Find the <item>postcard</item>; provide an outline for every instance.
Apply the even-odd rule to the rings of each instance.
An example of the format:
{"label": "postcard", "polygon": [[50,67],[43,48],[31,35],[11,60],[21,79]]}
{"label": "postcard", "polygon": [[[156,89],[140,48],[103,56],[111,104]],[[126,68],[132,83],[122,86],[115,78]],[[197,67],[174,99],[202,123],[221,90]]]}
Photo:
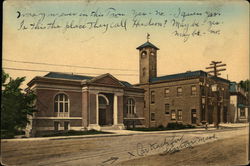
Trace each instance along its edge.
{"label": "postcard", "polygon": [[45,0],[24,1],[8,0],[3,3],[3,35],[1,125],[1,164],[6,165],[76,165],[91,166],[120,165],[126,166],[185,165],[247,165],[249,161],[249,2],[241,0],[219,1],[166,1],[136,0],[132,1],[62,0],[49,1]]}

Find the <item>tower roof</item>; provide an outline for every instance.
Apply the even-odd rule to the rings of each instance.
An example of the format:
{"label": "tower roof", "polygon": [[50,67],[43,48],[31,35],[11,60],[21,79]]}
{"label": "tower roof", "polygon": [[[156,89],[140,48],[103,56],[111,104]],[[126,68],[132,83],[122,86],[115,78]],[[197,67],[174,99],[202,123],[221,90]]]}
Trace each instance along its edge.
{"label": "tower roof", "polygon": [[147,42],[136,48],[137,49],[142,50],[140,49],[148,47],[153,48],[157,50],[159,50],[159,48],[158,48],[154,45],[148,41]]}

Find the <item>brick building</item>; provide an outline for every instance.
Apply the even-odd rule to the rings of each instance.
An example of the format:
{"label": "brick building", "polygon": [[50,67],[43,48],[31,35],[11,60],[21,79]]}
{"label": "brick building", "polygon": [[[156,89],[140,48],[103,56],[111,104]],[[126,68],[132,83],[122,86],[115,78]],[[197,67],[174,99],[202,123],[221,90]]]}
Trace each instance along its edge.
{"label": "brick building", "polygon": [[230,111],[231,115],[230,122],[248,122],[249,115],[248,96],[248,92],[244,91],[236,82],[231,82],[230,85],[230,90],[229,88],[230,94]]}
{"label": "brick building", "polygon": [[156,127],[160,125],[166,126],[169,122],[179,122],[191,124],[200,124],[203,120],[210,123],[227,122],[230,120],[229,104],[229,81],[219,77],[214,77],[201,70],[157,77],[157,51],[160,49],[149,42],[147,42],[137,48],[139,51],[139,80],[139,84],[132,85],[125,81],[121,81],[109,74],[105,74],[95,77],[77,75],[51,72],[42,77],[36,77],[28,83],[28,88],[34,91],[37,96],[36,106],[38,111],[30,119],[31,123],[27,126],[26,135],[36,136],[57,130],[77,130],[111,128],[121,129],[131,125],[135,126]]}
{"label": "brick building", "polygon": [[36,136],[55,131],[56,130],[73,130],[96,129],[98,130],[103,127],[120,128],[124,128],[124,121],[133,119],[137,119],[137,124],[141,126],[144,122],[143,109],[144,90],[133,86],[127,82],[118,80],[110,74],[106,74],[96,77],[85,76],[51,72],[43,77],[36,77],[28,83],[29,88],[35,92],[37,96],[36,106],[38,111],[30,119],[31,123],[27,126],[26,135],[32,136]]}
{"label": "brick building", "polygon": [[183,73],[176,74],[157,77],[157,51],[160,49],[149,42],[147,42],[137,48],[139,51],[139,61],[140,83],[135,86],[145,89],[144,98],[144,106],[145,126],[150,127],[156,127],[160,125],[166,126],[170,122],[179,122],[191,124],[199,124],[203,121],[206,121],[210,123],[221,122],[225,122],[229,121],[229,81],[225,79],[209,75],[203,71],[190,71]]}

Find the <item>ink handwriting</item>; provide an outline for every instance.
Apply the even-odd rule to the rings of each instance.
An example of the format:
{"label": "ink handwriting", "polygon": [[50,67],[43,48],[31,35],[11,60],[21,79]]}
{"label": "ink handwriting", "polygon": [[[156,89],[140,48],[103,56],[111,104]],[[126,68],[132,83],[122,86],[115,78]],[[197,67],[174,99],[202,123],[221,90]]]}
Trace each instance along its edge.
{"label": "ink handwriting", "polygon": [[149,10],[143,9],[131,9],[125,11],[111,6],[107,8],[97,8],[90,10],[73,11],[63,12],[33,12],[20,10],[16,11],[17,31],[43,31],[50,30],[59,31],[66,34],[69,31],[77,30],[84,31],[94,31],[102,33],[108,33],[114,30],[123,31],[129,31],[133,29],[151,28],[156,29],[160,29],[164,32],[168,33],[174,37],[181,39],[184,43],[192,39],[192,38],[205,37],[209,35],[217,36],[223,33],[222,28],[223,24],[222,13],[212,10],[195,10],[191,11],[179,7],[174,10],[161,9],[153,8]]}

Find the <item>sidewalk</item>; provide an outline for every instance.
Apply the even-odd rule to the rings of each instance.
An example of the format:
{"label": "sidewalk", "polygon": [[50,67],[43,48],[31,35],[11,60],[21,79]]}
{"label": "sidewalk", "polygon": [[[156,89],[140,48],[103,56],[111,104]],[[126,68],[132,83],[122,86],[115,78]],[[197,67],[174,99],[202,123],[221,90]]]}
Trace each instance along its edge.
{"label": "sidewalk", "polygon": [[[201,126],[196,128],[190,129],[171,130],[157,131],[141,131],[123,130],[103,130],[101,131],[111,132],[114,134],[104,134],[86,135],[68,136],[64,136],[46,137],[42,137],[28,138],[24,138],[6,139],[1,139],[2,142],[6,142],[25,141],[33,141],[52,140],[73,139],[88,138],[110,137],[125,136],[135,135],[138,135],[145,134],[143,135],[154,134],[175,133],[186,132],[193,132],[202,131],[206,130]],[[238,128],[247,127],[250,125],[247,123],[240,123],[236,124],[226,123],[225,124],[221,124],[218,126],[225,128]],[[216,130],[216,129],[213,124],[209,124],[211,125],[208,125],[208,130],[206,131]]]}

